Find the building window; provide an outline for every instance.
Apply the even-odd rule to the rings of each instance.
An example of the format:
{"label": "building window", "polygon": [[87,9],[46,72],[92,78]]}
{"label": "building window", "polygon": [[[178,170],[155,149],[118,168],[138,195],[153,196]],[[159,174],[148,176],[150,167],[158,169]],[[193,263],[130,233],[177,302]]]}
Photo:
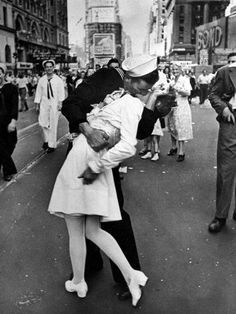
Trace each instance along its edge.
{"label": "building window", "polygon": [[31,9],[30,8],[29,0],[26,0],[26,4],[25,5],[27,10]]}
{"label": "building window", "polygon": [[182,4],[180,7],[180,11],[179,12],[180,16],[184,15],[184,8],[185,8]]}
{"label": "building window", "polygon": [[9,45],[6,45],[5,48],[5,57],[6,63],[11,63],[11,49]]}
{"label": "building window", "polygon": [[46,30],[45,28],[43,37],[45,42],[49,42],[49,33],[47,29]]}
{"label": "building window", "polygon": [[51,6],[53,6],[53,0],[51,0],[50,3]]}
{"label": "building window", "polygon": [[54,32],[55,31],[51,30],[51,34],[50,38],[52,43],[54,43],[55,42],[54,37]]}
{"label": "building window", "polygon": [[36,37],[37,39],[38,35],[38,32],[37,27],[35,21],[32,25],[31,29],[31,33],[34,38]]}
{"label": "building window", "polygon": [[7,8],[5,7],[3,7],[3,25],[6,26],[7,26],[8,23],[7,18]]}
{"label": "building window", "polygon": [[54,16],[52,14],[51,18],[51,22],[53,25],[54,21]]}
{"label": "building window", "polygon": [[184,26],[179,26],[179,42],[182,43],[184,42]]}

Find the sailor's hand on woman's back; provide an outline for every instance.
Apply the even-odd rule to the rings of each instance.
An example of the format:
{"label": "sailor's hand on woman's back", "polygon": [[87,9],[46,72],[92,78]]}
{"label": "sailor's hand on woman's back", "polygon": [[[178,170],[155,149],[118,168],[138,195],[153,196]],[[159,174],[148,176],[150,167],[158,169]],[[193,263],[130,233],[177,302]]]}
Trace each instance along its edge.
{"label": "sailor's hand on woman's back", "polygon": [[94,151],[98,152],[108,146],[109,142],[108,144],[109,136],[102,130],[93,128],[86,122],[80,124],[80,131],[83,133],[87,140],[88,144],[92,147]]}

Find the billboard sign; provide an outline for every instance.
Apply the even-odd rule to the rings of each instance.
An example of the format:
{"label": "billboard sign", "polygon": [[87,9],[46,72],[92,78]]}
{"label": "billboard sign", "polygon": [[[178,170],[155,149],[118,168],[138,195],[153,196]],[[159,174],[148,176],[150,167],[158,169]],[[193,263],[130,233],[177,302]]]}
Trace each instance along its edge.
{"label": "billboard sign", "polygon": [[215,21],[199,26],[196,28],[197,32],[197,50],[199,51],[202,49],[209,49],[210,47],[219,48],[225,48],[226,28],[226,18],[222,18]]}
{"label": "billboard sign", "polygon": [[32,69],[33,69],[33,63],[25,62],[17,62],[17,69],[23,70]]}
{"label": "billboard sign", "polygon": [[91,21],[92,23],[96,22],[101,23],[107,23],[112,22],[110,23],[115,23],[115,12],[114,8],[110,7],[106,8],[98,8],[96,7],[91,9],[92,21]]}
{"label": "billboard sign", "polygon": [[93,37],[94,53],[95,57],[97,55],[114,55],[115,53],[115,37],[113,33],[105,33],[101,34],[94,34]]}

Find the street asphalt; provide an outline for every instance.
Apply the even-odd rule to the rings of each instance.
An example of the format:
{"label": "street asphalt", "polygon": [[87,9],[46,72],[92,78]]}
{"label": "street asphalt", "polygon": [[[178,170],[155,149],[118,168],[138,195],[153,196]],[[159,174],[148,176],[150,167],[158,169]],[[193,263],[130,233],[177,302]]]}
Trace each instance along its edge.
{"label": "street asphalt", "polygon": [[[122,174],[123,178],[122,182],[125,199],[125,208],[131,216],[143,272],[149,277],[140,306],[134,310],[131,305],[131,300],[119,301],[116,295],[117,289],[113,282],[109,263],[104,256],[104,269],[88,280],[89,291],[86,299],[80,299],[73,293],[65,292],[64,283],[69,277],[71,269],[68,251],[68,238],[64,221],[47,213],[47,207],[56,176],[65,158],[67,144],[64,135],[68,132],[66,120],[61,116],[58,135],[59,144],[57,150],[51,154],[44,154],[41,149],[42,141],[35,111],[31,103],[31,111],[20,113],[18,125],[19,140],[14,156],[19,172],[15,179],[9,184],[0,179],[0,245],[1,249],[0,268],[0,314],[121,314],[139,313],[145,314],[236,314],[236,223],[232,219],[233,202],[226,228],[219,235],[208,234],[207,227],[214,215],[215,204],[216,156],[217,132],[218,128],[215,112],[208,106],[192,106],[194,139],[186,143],[186,158],[184,162],[177,163],[174,157],[166,156],[170,146],[170,137],[166,130],[161,141],[161,153],[159,161],[142,160],[138,155],[126,161],[122,166],[127,166],[127,173]],[[138,149],[143,147],[140,141]]]}

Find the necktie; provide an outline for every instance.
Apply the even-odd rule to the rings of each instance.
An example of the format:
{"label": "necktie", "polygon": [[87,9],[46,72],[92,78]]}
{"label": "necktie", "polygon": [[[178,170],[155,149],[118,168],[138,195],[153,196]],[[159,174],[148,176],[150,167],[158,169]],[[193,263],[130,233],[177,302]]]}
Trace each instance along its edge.
{"label": "necktie", "polygon": [[[51,83],[52,82],[50,82],[52,78],[50,78],[49,80],[48,78],[47,91],[47,96],[49,100],[52,96],[52,99],[54,97],[52,88]],[[50,95],[51,93],[51,97]]]}

